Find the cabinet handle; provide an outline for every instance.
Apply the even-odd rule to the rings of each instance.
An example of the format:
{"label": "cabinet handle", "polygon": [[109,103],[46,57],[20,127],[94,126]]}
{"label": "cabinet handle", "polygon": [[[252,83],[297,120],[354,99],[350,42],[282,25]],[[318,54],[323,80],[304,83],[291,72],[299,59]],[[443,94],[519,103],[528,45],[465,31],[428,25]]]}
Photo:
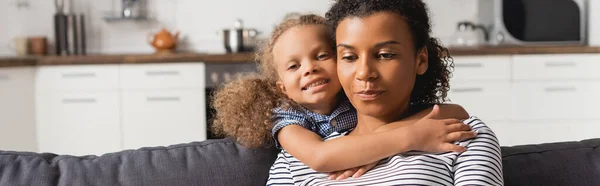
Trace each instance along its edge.
{"label": "cabinet handle", "polygon": [[463,92],[483,92],[483,88],[478,87],[474,87],[472,88],[464,88],[450,89],[454,92],[460,93]]}
{"label": "cabinet handle", "polygon": [[9,76],[4,74],[0,74],[0,80],[9,80]]}
{"label": "cabinet handle", "polygon": [[81,78],[96,77],[96,74],[92,72],[84,72],[80,73],[63,73],[62,76],[64,78]]}
{"label": "cabinet handle", "polygon": [[544,90],[546,92],[573,92],[577,91],[577,88],[572,86],[568,87],[545,87]]}
{"label": "cabinet handle", "polygon": [[148,97],[145,99],[149,102],[166,101],[178,101],[181,99],[178,97]]}
{"label": "cabinet handle", "polygon": [[545,65],[545,67],[576,67],[577,65],[577,63],[573,62],[546,62]]}
{"label": "cabinet handle", "polygon": [[481,68],[483,67],[482,63],[455,63],[455,67],[468,68]]}
{"label": "cabinet handle", "polygon": [[148,76],[159,76],[174,75],[178,75],[180,74],[179,71],[146,71],[145,75],[146,74]]}
{"label": "cabinet handle", "polygon": [[62,102],[67,104],[84,103],[95,103],[96,101],[96,99],[92,98],[66,98],[62,100]]}

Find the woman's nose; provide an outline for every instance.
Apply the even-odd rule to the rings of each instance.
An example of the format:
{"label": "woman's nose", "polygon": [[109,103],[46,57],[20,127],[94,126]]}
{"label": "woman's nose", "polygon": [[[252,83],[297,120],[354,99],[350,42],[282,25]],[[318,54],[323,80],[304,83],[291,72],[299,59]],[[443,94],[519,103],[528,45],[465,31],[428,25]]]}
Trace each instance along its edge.
{"label": "woman's nose", "polygon": [[363,57],[358,61],[355,63],[356,67],[356,79],[362,81],[371,81],[378,78],[378,74],[375,69],[372,65],[372,60]]}

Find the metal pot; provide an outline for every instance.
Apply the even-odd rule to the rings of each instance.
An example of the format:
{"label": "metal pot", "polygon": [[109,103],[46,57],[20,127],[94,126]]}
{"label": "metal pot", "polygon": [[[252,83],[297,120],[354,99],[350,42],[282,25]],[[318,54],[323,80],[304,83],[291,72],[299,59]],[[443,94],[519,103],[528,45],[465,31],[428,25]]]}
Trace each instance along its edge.
{"label": "metal pot", "polygon": [[247,29],[243,28],[241,20],[237,20],[234,25],[234,28],[230,29],[224,29],[218,34],[222,37],[224,46],[228,53],[237,52],[249,52],[254,51],[257,45],[257,40],[258,42],[257,36],[261,33],[255,29]]}

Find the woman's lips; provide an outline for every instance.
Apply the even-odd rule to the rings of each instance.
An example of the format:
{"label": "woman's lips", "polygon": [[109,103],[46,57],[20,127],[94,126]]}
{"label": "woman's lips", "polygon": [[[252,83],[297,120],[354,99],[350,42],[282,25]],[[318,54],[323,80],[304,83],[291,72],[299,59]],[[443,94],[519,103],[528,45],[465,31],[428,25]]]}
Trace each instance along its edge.
{"label": "woman's lips", "polygon": [[365,90],[367,91],[363,91],[355,92],[355,94],[359,99],[367,101],[369,100],[373,100],[377,99],[380,95],[384,93],[386,91],[378,90]]}

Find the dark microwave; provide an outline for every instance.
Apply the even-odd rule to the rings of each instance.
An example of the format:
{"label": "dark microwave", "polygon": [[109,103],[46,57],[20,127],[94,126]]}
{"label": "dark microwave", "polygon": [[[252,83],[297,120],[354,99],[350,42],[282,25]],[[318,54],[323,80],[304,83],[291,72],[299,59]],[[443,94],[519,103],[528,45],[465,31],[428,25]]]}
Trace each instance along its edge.
{"label": "dark microwave", "polygon": [[479,3],[479,18],[484,27],[487,31],[487,40],[489,45],[586,45],[587,35],[587,4],[586,0],[481,0]]}

